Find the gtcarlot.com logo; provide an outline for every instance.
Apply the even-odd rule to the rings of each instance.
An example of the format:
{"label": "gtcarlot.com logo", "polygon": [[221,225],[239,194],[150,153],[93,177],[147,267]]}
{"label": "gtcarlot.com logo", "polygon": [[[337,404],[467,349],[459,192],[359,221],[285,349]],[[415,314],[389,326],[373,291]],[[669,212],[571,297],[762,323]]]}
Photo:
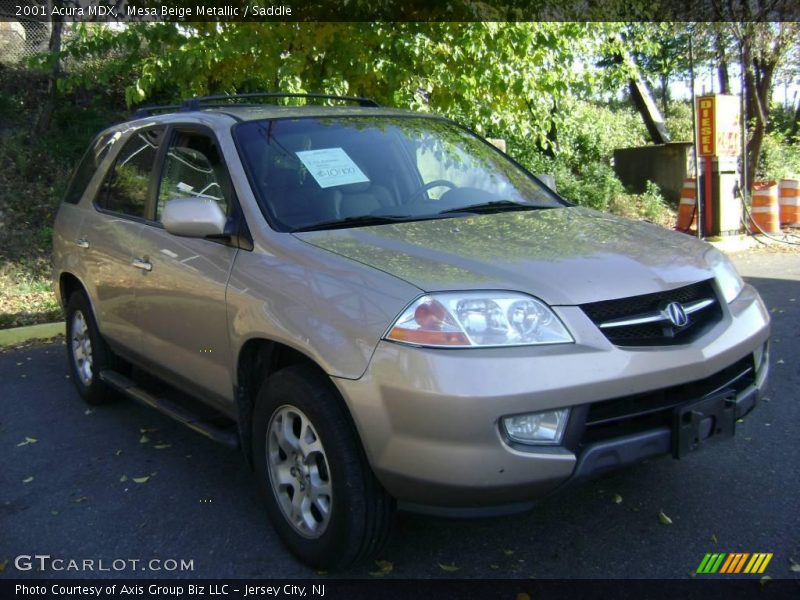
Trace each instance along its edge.
{"label": "gtcarlot.com logo", "polygon": [[61,571],[94,572],[151,571],[155,572],[164,571],[172,572],[176,571],[183,572],[194,570],[194,560],[178,559],[169,558],[165,559],[155,558],[146,560],[133,558],[97,559],[80,559],[55,557],[43,554],[20,555],[15,558],[14,563],[15,568],[20,571]]}
{"label": "gtcarlot.com logo", "polygon": [[695,571],[699,574],[763,574],[767,566],[773,557],[773,553],[707,553]]}

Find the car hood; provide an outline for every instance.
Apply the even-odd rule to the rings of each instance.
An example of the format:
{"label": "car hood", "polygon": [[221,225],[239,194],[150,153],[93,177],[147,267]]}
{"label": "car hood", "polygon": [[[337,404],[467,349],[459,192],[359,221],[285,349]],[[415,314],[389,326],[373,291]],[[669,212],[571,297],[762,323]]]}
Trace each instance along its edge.
{"label": "car hood", "polygon": [[690,237],[644,222],[633,221],[578,207],[523,211],[294,234],[307,243],[391,274],[427,291],[491,289],[521,291],[537,297],[552,305],[571,305],[662,291],[690,284],[713,276],[703,257],[709,246]]}

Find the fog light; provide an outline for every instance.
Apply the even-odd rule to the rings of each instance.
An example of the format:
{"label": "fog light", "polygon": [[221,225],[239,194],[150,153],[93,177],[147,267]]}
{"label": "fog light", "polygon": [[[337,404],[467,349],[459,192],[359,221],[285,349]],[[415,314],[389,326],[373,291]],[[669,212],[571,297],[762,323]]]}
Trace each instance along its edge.
{"label": "fog light", "polygon": [[502,421],[505,432],[511,440],[525,444],[536,444],[555,445],[561,442],[568,418],[569,408],[558,410],[504,417]]}

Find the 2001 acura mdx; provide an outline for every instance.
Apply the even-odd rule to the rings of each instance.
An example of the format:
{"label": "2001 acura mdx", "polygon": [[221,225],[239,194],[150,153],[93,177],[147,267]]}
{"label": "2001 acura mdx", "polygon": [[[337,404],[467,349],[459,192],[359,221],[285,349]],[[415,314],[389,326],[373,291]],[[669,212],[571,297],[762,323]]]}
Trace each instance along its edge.
{"label": "2001 acura mdx", "polygon": [[145,402],[217,440],[241,447],[254,469],[274,527],[290,550],[311,566],[342,567],[375,551],[386,537],[396,501],[412,509],[468,514],[520,509],[574,481],[662,453],[682,457],[708,441],[732,436],[737,419],[752,409],[766,380],[769,316],[760,298],[718,250],[689,236],[573,206],[483,139],[444,118],[378,107],[364,98],[355,106],[247,105],[239,98],[192,99],[173,112],[148,112],[102,133],[91,146],[74,174],[55,224],[53,277],[67,316],[67,350],[75,384],[86,402],[102,403],[112,388]]}

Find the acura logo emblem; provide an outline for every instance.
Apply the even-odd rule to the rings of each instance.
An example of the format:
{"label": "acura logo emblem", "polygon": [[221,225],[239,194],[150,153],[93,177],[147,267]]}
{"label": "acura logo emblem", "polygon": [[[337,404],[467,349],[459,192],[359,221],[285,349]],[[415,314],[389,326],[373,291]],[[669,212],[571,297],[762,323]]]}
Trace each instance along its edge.
{"label": "acura logo emblem", "polygon": [[675,327],[681,328],[686,326],[689,321],[688,317],[682,305],[677,302],[671,302],[664,309],[663,313]]}

